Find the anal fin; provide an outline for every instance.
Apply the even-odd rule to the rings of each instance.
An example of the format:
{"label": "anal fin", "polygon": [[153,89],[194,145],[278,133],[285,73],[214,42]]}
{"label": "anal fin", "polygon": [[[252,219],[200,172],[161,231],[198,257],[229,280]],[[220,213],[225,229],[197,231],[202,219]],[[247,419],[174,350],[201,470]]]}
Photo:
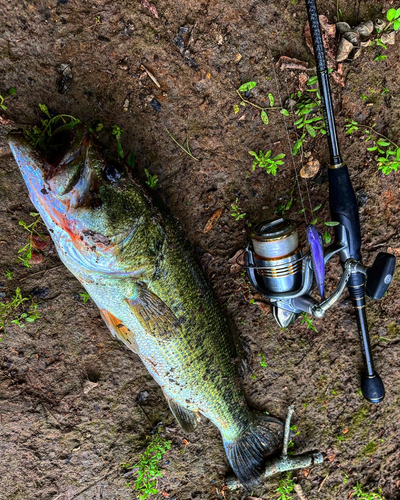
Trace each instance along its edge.
{"label": "anal fin", "polygon": [[188,410],[184,408],[173,400],[167,396],[166,396],[170,409],[175,418],[183,430],[188,433],[193,432],[200,421],[201,420],[201,416],[199,412]]}
{"label": "anal fin", "polygon": [[138,354],[138,348],[135,337],[134,333],[129,330],[126,326],[108,311],[105,309],[100,309],[100,313],[104,321],[108,327],[111,332],[113,336],[115,336],[125,344],[129,349]]}

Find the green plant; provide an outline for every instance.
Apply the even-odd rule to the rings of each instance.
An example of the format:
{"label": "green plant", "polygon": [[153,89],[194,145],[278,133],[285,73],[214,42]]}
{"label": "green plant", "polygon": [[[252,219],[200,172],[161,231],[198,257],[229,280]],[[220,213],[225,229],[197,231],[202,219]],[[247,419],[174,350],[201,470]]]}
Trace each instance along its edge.
{"label": "green plant", "polygon": [[246,215],[246,213],[241,211],[241,210],[238,204],[238,199],[237,197],[235,201],[232,205],[231,203],[231,216],[235,218],[236,222],[237,221],[245,217]]}
{"label": "green plant", "polygon": [[276,176],[278,166],[285,164],[282,160],[286,155],[284,154],[280,154],[272,158],[272,151],[270,150],[266,152],[259,150],[258,154],[254,151],[249,151],[249,154],[254,157],[252,168],[253,172],[257,167],[261,168],[265,168],[268,174],[273,174],[271,175]]}
{"label": "green plant", "polygon": [[358,484],[353,488],[353,492],[356,498],[358,498],[362,500],[385,500],[385,499],[381,494],[381,488],[378,489],[378,493],[372,492],[364,492],[360,483],[356,483]]}
{"label": "green plant", "polygon": [[188,140],[188,136],[187,134],[186,141],[186,149],[174,138],[167,128],[166,129],[166,130],[168,134],[178,147],[191,157],[193,159],[196,161],[199,161],[199,159],[193,156],[193,155],[190,150]]}
{"label": "green plant", "polygon": [[23,228],[29,232],[28,242],[23,248],[19,249],[18,253],[23,255],[18,257],[19,261],[20,259],[26,267],[31,267],[30,260],[32,256],[32,249],[35,249],[33,238],[35,234],[44,240],[46,239],[44,235],[38,232],[36,228],[38,224],[42,224],[42,220],[39,213],[34,212],[30,212],[30,216],[36,219],[29,225],[20,219],[19,223]]}
{"label": "green plant", "polygon": [[337,435],[337,439],[339,442],[343,442],[345,440],[345,436],[341,435],[339,435],[338,437]]}
{"label": "green plant", "polygon": [[260,362],[260,366],[266,368],[267,366],[267,364],[266,359],[264,353],[259,353],[259,355],[261,358]]}
{"label": "green plant", "polygon": [[122,134],[126,132],[114,123],[112,130],[112,134],[115,138],[117,142],[117,151],[118,155],[122,158],[124,158],[124,155],[122,145],[120,141]]}
{"label": "green plant", "polygon": [[0,108],[4,110],[7,110],[7,106],[3,104],[5,103],[4,102],[16,93],[16,89],[17,88],[14,87],[10,88],[7,95],[6,96],[2,96],[0,93]]}
{"label": "green plant", "polygon": [[297,183],[296,178],[293,185],[293,186],[289,194],[289,199],[283,203],[278,206],[274,211],[275,215],[280,213],[283,215],[288,210],[292,207],[294,200],[294,193]]}
{"label": "green plant", "polygon": [[282,474],[279,484],[278,488],[275,490],[279,495],[278,499],[276,500],[292,500],[293,498],[290,494],[294,489],[293,481],[290,479],[291,473],[289,472],[283,475]]}
{"label": "green plant", "polygon": [[13,274],[12,271],[8,270],[7,270],[5,274],[5,277],[9,279],[10,280],[14,279],[13,278]]}
{"label": "green plant", "polygon": [[378,165],[378,169],[387,175],[394,171],[395,173],[400,167],[400,147],[388,138],[374,129],[374,126],[370,127],[371,126],[362,125],[355,121],[347,119],[346,132],[349,135],[361,129],[365,131],[366,135],[365,142],[373,141],[375,145],[367,148],[368,151],[380,154],[377,159]]}
{"label": "green plant", "polygon": [[302,315],[302,319],[301,324],[305,324],[307,325],[307,329],[310,329],[316,332],[317,332],[317,330],[315,326],[314,327],[313,322],[315,318],[308,318],[306,312],[303,312]]}
{"label": "green plant", "polygon": [[386,60],[387,56],[388,55],[379,55],[375,57],[374,60],[374,61],[381,62]]}
{"label": "green plant", "polygon": [[96,132],[100,132],[104,127],[104,124],[100,122],[99,122],[93,127],[89,127],[89,131],[92,133]]}
{"label": "green plant", "polygon": [[[272,93],[268,93],[268,98],[270,106],[264,107],[258,105],[248,100],[243,97],[242,93],[247,92],[257,86],[257,82],[252,81],[242,84],[236,91],[241,100],[240,101],[240,106],[245,106],[247,104],[255,108],[260,110],[260,117],[263,123],[267,125],[269,123],[269,119],[267,111],[274,110],[279,110],[285,116],[289,116],[289,111],[286,109],[279,106],[274,106],[275,102],[275,99]],[[233,108],[235,114],[239,113],[239,105],[235,104]]]}
{"label": "green plant", "polygon": [[84,293],[79,293],[79,295],[82,299],[84,304],[89,300],[90,296],[88,292],[82,292]]}
{"label": "green plant", "polygon": [[[51,117],[47,107],[45,104],[39,104],[39,107],[46,117],[45,119],[41,120],[41,127],[34,126],[32,131],[26,130],[26,134],[27,134],[33,147],[47,152],[49,146],[48,144],[49,140],[59,133],[73,129],[76,125],[80,123],[80,120],[70,115],[62,114]],[[56,145],[52,146],[56,148]]]}
{"label": "green plant", "polygon": [[[23,297],[20,288],[16,288],[15,293],[11,301],[7,303],[0,303],[0,330],[3,330],[6,334],[6,326],[10,324],[15,324],[21,327],[25,326],[25,323],[31,323],[40,317],[40,313],[37,311],[38,305],[32,301],[28,308],[24,310],[21,306],[31,299],[28,297]],[[20,308],[21,312],[17,312]],[[14,316],[12,320],[12,316]]]}
{"label": "green plant", "polygon": [[395,31],[397,31],[400,27],[400,8],[396,9],[389,9],[386,15],[389,22],[389,24],[385,27],[385,31],[386,30],[393,25],[394,32]]}
{"label": "green plant", "polygon": [[[306,140],[307,134],[313,138],[314,138],[319,134],[326,134],[321,108],[321,98],[318,87],[314,88],[307,88],[306,91],[308,94],[298,91],[297,96],[297,101],[295,113],[298,117],[294,124],[298,129],[302,129],[302,133],[299,139],[298,138],[293,147],[293,155],[296,155],[301,149]],[[314,87],[318,82],[317,76],[313,76],[308,79],[307,83],[307,87]]]}
{"label": "green plant", "polygon": [[146,177],[145,183],[152,189],[156,189],[158,186],[158,176],[156,175],[151,175],[147,169],[144,169]]}
{"label": "green plant", "polygon": [[[138,476],[135,485],[135,490],[139,492],[138,496],[140,500],[145,500],[148,496],[158,493],[157,486],[157,478],[162,476],[162,472],[159,468],[159,462],[167,451],[171,446],[171,441],[165,440],[158,431],[153,437],[145,450],[138,463],[134,465],[126,464],[122,464],[122,466],[128,469],[138,469],[137,472]],[[130,486],[128,482],[127,486]]]}

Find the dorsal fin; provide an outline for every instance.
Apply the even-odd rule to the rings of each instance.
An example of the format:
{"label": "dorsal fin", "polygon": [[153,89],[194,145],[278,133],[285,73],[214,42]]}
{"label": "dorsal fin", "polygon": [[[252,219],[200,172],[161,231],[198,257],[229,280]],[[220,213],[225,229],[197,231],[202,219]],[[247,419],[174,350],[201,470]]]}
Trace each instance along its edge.
{"label": "dorsal fin", "polygon": [[108,311],[104,309],[100,309],[100,313],[102,317],[112,334],[118,338],[130,349],[138,355],[138,348],[135,337],[134,333],[127,328],[119,319],[114,316]]}

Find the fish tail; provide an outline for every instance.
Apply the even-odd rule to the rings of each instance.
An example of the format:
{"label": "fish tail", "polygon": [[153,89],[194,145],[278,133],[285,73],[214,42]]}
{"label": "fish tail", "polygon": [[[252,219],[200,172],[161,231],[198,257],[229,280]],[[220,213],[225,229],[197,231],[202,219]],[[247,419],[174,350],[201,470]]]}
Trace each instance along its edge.
{"label": "fish tail", "polygon": [[264,465],[267,457],[273,454],[282,447],[284,427],[281,421],[258,412],[254,412],[251,424],[234,440],[224,440],[224,447],[230,464],[236,476],[245,487],[250,488],[255,485],[262,475]]}

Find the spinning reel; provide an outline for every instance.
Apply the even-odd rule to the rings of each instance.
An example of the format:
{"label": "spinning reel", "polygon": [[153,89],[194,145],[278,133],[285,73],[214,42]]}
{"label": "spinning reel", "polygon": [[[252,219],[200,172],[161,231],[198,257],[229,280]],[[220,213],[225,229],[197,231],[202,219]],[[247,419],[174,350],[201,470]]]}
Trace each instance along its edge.
{"label": "spinning reel", "polygon": [[365,398],[372,403],[379,403],[384,398],[384,385],[373,367],[365,313],[365,294],[372,299],[381,299],[385,294],[392,279],[396,260],[393,255],[381,252],[377,256],[373,265],[369,268],[362,265],[360,259],[351,258],[351,248],[346,227],[339,223],[335,228],[335,242],[324,250],[323,257],[324,267],[334,255],[338,254],[343,264],[344,271],[336,288],[327,299],[318,300],[312,296],[315,285],[315,273],[312,249],[304,254],[299,243],[298,229],[295,223],[285,218],[269,219],[256,225],[251,235],[251,240],[246,247],[245,258],[248,278],[256,290],[270,301],[274,318],[280,327],[286,327],[293,323],[300,314],[305,312],[319,318],[323,318],[328,310],[338,301],[347,284],[356,310],[365,368],[365,373],[362,380],[362,391]]}
{"label": "spinning reel", "polygon": [[280,218],[265,221],[257,225],[251,235],[251,240],[246,249],[246,264],[248,278],[257,291],[270,300],[274,317],[280,327],[286,327],[293,323],[301,313],[306,312],[318,318],[324,317],[328,309],[338,301],[344,290],[352,273],[362,273],[367,277],[366,290],[367,296],[373,299],[379,299],[384,296],[392,279],[395,265],[395,257],[387,253],[379,253],[372,267],[368,268],[364,266],[358,261],[349,257],[349,246],[346,236],[346,228],[338,224],[336,231],[335,243],[324,250],[324,267],[334,255],[340,254],[344,263],[344,271],[338,285],[327,299],[320,301],[311,296],[315,285],[313,264],[311,250],[304,255],[299,244],[298,231],[296,224],[288,219]]}

